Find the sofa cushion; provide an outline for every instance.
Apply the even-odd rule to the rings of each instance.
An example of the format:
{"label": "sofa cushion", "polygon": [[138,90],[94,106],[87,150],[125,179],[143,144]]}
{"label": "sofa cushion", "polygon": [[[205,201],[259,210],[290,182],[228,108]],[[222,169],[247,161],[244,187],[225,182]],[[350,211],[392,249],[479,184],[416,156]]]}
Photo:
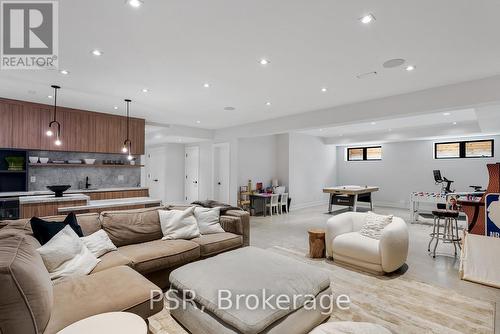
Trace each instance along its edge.
{"label": "sofa cushion", "polygon": [[120,211],[112,211],[102,212],[101,215],[102,228],[107,232],[111,240],[117,247],[151,241],[161,239],[163,235],[161,230],[158,212],[158,208],[153,208],[149,209],[145,209]]}
{"label": "sofa cushion", "polygon": [[197,243],[190,241],[180,240],[158,240],[137,244],[130,245],[119,247],[119,252],[126,257],[131,259],[133,263],[132,265],[134,269],[143,274],[181,265],[188,263],[200,257],[200,248]]}
{"label": "sofa cushion", "polygon": [[356,259],[375,264],[381,264],[381,259],[379,249],[379,241],[375,239],[364,236],[357,232],[350,232],[338,236],[333,240],[332,247],[333,253],[336,254],[351,258]]}
{"label": "sofa cushion", "polygon": [[93,270],[91,274],[111,268],[119,266],[127,266],[132,267],[132,260],[122,254],[118,251],[113,251],[103,255],[99,259],[101,260]]}
{"label": "sofa cushion", "polygon": [[92,274],[84,277],[80,277],[54,285],[54,305],[50,319],[44,334],[54,334],[70,324],[90,316],[106,312],[121,311],[132,312],[146,318],[160,311],[164,307],[162,298],[156,298],[152,309],[150,308],[151,290],[155,298],[162,293],[160,289],[131,268],[124,266],[120,266]]}
{"label": "sofa cushion", "polygon": [[39,241],[42,246],[44,245],[67,226],[69,226],[75,233],[79,237],[83,237],[83,233],[81,228],[77,221],[76,215],[73,213],[69,213],[62,222],[60,221],[50,221],[46,220],[36,217],[31,218],[30,222],[31,228],[33,232],[34,237]]}
{"label": "sofa cushion", "polygon": [[200,252],[202,257],[210,256],[219,253],[232,249],[240,247],[243,245],[243,239],[241,235],[237,235],[232,233],[226,232],[222,233],[203,235],[197,238],[190,240],[200,245]]}
{"label": "sofa cushion", "polygon": [[49,320],[53,303],[53,295],[52,282],[41,258],[35,248],[41,246],[34,237],[20,231],[1,229],[0,234],[0,321],[1,326],[0,331],[4,333],[23,334],[37,334],[43,332]]}
{"label": "sofa cushion", "polygon": [[[77,221],[81,228],[84,236],[89,235],[101,229],[101,225],[98,213],[87,213],[85,214],[76,214]],[[30,219],[20,219],[16,220],[7,220],[0,222],[7,228],[13,228],[28,231],[31,233],[32,231],[30,224]],[[58,215],[54,216],[42,217],[42,219],[50,221],[62,222],[67,217],[64,215]]]}

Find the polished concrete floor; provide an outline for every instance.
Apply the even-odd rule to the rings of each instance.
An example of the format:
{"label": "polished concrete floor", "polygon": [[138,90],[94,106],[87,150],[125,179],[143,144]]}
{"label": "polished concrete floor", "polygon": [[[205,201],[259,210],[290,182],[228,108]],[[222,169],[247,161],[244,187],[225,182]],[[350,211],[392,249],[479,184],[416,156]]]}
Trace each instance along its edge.
{"label": "polished concrete floor", "polygon": [[[460,280],[458,273],[459,259],[453,256],[453,246],[439,244],[436,259],[428,254],[427,247],[432,226],[420,224],[408,224],[410,238],[409,253],[407,261],[407,267],[403,274],[408,278],[454,290],[470,297],[496,302],[495,334],[500,334],[500,290],[474,283]],[[324,228],[326,222],[331,215],[326,213],[326,206],[314,207],[293,211],[288,214],[260,217],[251,217],[251,245],[263,248],[268,248],[274,246],[279,246],[303,251],[305,254],[308,250],[308,237],[307,230],[311,228]],[[409,211],[400,209],[385,207],[376,207],[374,211],[381,214],[393,214],[409,221]]]}

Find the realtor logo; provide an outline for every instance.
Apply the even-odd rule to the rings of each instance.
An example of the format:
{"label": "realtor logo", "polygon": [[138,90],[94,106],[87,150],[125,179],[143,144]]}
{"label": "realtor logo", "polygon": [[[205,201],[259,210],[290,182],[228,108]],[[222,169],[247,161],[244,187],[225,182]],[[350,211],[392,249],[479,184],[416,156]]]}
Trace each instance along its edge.
{"label": "realtor logo", "polygon": [[6,1],[0,1],[1,11],[1,69],[57,69],[58,65],[58,1]]}

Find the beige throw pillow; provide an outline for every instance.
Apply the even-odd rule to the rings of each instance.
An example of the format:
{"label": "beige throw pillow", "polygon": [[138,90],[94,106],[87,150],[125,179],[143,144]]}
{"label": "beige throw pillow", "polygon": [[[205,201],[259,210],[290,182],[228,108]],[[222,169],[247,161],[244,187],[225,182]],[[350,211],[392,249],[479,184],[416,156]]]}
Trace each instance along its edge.
{"label": "beige throw pillow", "polygon": [[220,207],[212,208],[195,207],[194,213],[201,235],[220,233],[224,233],[225,232],[219,222],[220,218]]}
{"label": "beige throw pillow", "polygon": [[362,235],[374,239],[379,240],[381,239],[382,231],[385,227],[391,223],[393,219],[393,215],[382,215],[376,214],[370,211],[366,214],[365,218],[365,222],[359,232]]}
{"label": "beige throw pillow", "polygon": [[111,251],[117,250],[117,247],[114,245],[105,231],[101,229],[101,230],[95,232],[88,236],[80,238],[88,249],[98,258]]}
{"label": "beige throw pillow", "polygon": [[69,225],[67,225],[45,244],[36,250],[39,252],[52,280],[58,280],[70,276],[84,276],[90,273],[101,260],[97,259],[89,250]]}
{"label": "beige throw pillow", "polygon": [[158,210],[160,221],[161,229],[164,236],[161,240],[184,239],[192,239],[200,236],[200,231],[194,215],[194,207],[190,207],[185,210]]}

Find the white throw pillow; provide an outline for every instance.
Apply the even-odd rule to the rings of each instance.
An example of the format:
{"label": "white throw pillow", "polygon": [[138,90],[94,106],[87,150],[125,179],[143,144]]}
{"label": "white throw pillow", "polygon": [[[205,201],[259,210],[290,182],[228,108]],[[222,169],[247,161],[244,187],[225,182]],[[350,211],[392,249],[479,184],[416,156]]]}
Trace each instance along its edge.
{"label": "white throw pillow", "polygon": [[162,232],[164,236],[161,240],[184,239],[192,239],[200,236],[200,231],[194,215],[194,207],[190,207],[184,211],[180,210],[158,210]]}
{"label": "white throw pillow", "polygon": [[114,245],[105,231],[101,229],[94,233],[88,236],[80,238],[88,249],[92,252],[92,254],[98,258],[111,251],[117,250],[117,247]]}
{"label": "white throw pillow", "polygon": [[83,276],[89,274],[101,260],[97,259],[89,250],[68,224],[45,244],[37,249],[40,254],[52,280],[56,280],[71,276]]}
{"label": "white throw pillow", "polygon": [[365,222],[359,232],[362,235],[374,239],[379,240],[381,239],[382,231],[385,227],[391,223],[393,219],[393,215],[382,215],[376,214],[370,211],[366,214],[365,218]]}
{"label": "white throw pillow", "polygon": [[220,207],[212,208],[195,207],[194,214],[201,234],[203,235],[208,234],[223,233],[225,232],[219,222],[220,218]]}

